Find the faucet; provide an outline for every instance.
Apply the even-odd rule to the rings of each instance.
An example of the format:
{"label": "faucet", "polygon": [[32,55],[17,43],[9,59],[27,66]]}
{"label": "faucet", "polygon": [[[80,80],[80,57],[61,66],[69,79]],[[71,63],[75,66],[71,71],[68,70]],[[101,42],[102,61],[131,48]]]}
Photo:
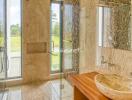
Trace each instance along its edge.
{"label": "faucet", "polygon": [[[104,56],[102,56],[101,63],[102,64],[107,64],[107,69],[112,73],[117,74],[115,75],[120,75],[121,70],[121,66],[117,64],[114,64],[112,61],[111,57],[110,56],[107,62],[104,58]],[[132,76],[132,73],[131,74]]]}
{"label": "faucet", "polygon": [[106,62],[103,55],[101,58],[101,64],[106,64],[107,62],[107,60]]}
{"label": "faucet", "polygon": [[112,63],[112,58],[110,56],[109,59],[108,65],[109,67],[116,66],[116,64]]}
{"label": "faucet", "polygon": [[107,61],[103,58],[105,57],[103,55],[101,59],[101,64],[108,64],[108,66],[114,66],[116,64],[111,63],[111,58],[109,58],[109,61]]}

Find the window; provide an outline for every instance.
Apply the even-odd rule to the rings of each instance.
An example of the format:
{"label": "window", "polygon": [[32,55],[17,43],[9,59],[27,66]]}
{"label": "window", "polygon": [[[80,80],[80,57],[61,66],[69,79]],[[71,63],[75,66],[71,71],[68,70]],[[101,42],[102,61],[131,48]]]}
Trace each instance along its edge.
{"label": "window", "polygon": [[60,51],[62,47],[62,43],[61,45],[62,41],[62,17],[61,6],[62,6],[61,2],[57,1],[59,2],[53,2],[52,0],[51,7],[51,26],[50,39],[51,37],[50,41],[51,47],[50,53],[51,51],[50,55],[51,53],[50,57],[51,67],[51,73],[57,73],[61,72],[62,68],[61,61],[62,63],[61,58],[62,52]]}
{"label": "window", "polygon": [[[51,3],[51,23],[50,42],[51,48],[50,52],[51,56],[50,55],[51,69],[51,73],[57,73],[69,71],[73,69],[72,62],[72,51],[73,53],[72,37],[73,17],[73,5],[71,4],[64,4],[63,1],[52,0]],[[65,23],[63,21],[64,19]]]}
{"label": "window", "polygon": [[9,64],[8,67],[7,77],[16,77],[21,76],[21,0],[15,0],[15,3],[14,0],[7,0],[7,54],[8,56],[7,61],[8,61],[7,63]]}
{"label": "window", "polygon": [[111,32],[111,8],[105,7],[98,7],[97,11],[98,13],[98,38],[99,36],[98,41],[98,46],[105,46],[109,44],[107,40],[110,40],[106,38],[110,38],[110,36],[109,36]]}
{"label": "window", "polygon": [[104,8],[100,7],[98,9],[98,18],[99,16],[98,20],[99,18],[98,23],[99,27],[98,25],[99,30],[98,28],[99,33],[98,31],[99,35],[99,42],[98,42],[100,47],[101,45],[102,47],[103,42],[102,44],[102,39],[103,35],[102,37],[103,33],[102,35],[103,31],[103,9]]}
{"label": "window", "polygon": [[0,63],[1,67],[1,71],[4,72],[5,72],[5,77],[6,79],[15,78],[21,77],[21,34],[22,36],[21,31],[21,0],[1,0],[0,3],[0,7],[3,9],[0,9],[0,48],[4,48],[0,50],[1,54],[0,56],[2,60]]}

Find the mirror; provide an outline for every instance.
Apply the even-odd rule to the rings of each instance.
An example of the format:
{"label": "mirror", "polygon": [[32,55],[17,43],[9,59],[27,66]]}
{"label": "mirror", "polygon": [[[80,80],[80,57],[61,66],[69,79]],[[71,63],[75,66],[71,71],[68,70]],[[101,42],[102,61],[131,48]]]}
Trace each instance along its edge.
{"label": "mirror", "polygon": [[108,47],[118,49],[128,50],[132,50],[132,42],[131,28],[131,5],[129,3],[115,2],[110,2],[107,0],[107,2],[105,2],[102,0],[102,2],[99,2],[98,6],[97,4],[97,17],[98,39],[98,46],[104,47]]}

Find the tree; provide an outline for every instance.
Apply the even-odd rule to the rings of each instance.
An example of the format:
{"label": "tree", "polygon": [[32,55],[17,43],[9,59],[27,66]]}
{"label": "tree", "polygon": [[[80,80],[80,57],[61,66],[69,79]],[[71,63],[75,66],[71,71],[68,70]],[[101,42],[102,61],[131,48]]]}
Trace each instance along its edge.
{"label": "tree", "polygon": [[15,36],[18,35],[16,36],[20,35],[20,28],[19,24],[15,24],[17,25],[11,25],[11,36]]}
{"label": "tree", "polygon": [[0,38],[2,35],[2,23],[0,21]]}
{"label": "tree", "polygon": [[59,23],[55,23],[53,31],[53,33],[59,35],[60,34],[60,30]]}

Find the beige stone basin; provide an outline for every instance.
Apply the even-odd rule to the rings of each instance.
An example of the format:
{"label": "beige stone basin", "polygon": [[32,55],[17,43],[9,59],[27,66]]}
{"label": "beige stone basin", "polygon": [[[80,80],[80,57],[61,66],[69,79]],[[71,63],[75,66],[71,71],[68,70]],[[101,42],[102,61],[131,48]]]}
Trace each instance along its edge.
{"label": "beige stone basin", "polygon": [[100,92],[103,93],[103,94],[111,99],[116,100],[132,100],[132,80],[130,79],[123,79],[123,78],[116,75],[105,75],[99,74],[95,76],[95,83]]}

